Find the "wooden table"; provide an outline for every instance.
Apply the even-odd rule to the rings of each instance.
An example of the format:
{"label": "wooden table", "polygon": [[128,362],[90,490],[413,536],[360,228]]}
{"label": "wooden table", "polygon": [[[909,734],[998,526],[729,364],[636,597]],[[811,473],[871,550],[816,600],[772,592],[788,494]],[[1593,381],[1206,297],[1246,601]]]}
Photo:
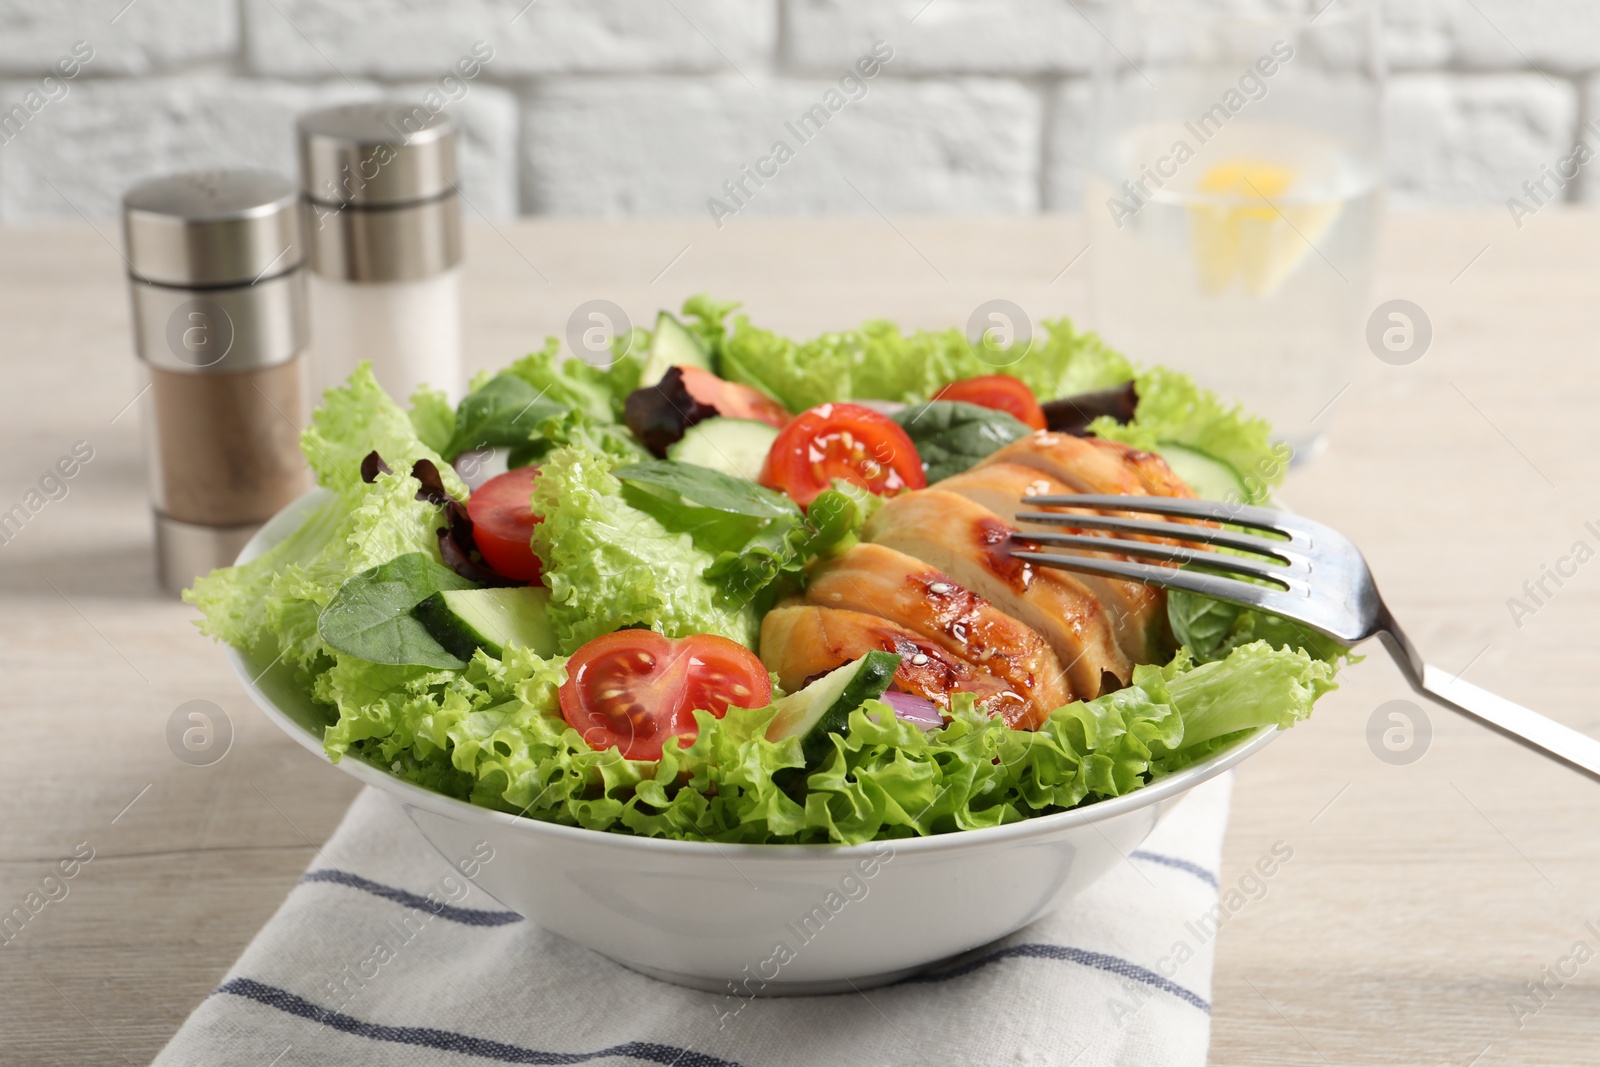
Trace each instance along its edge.
{"label": "wooden table", "polygon": [[[277,906],[356,792],[353,781],[292,744],[248,705],[218,651],[192,629],[193,610],[155,593],[124,280],[113,225],[0,231],[1,512],[81,439],[94,459],[0,551],[0,768],[0,913],[25,900],[59,857],[92,848],[90,860],[0,953],[0,1061],[29,1064],[146,1063]],[[1314,717],[1240,769],[1222,879],[1226,889],[1279,840],[1294,856],[1220,932],[1212,1059],[1219,1064],[1516,1064],[1592,1062],[1600,1025],[1600,962],[1590,961],[1521,1026],[1509,1004],[1582,941],[1598,951],[1600,922],[1600,789],[1474,726],[1431,710],[1432,749],[1409,767],[1380,762],[1365,738],[1377,705],[1408,694],[1381,653],[1351,671]],[[1431,351],[1416,365],[1393,368],[1363,354],[1350,386],[1329,412],[1330,452],[1290,477],[1286,500],[1341,527],[1363,545],[1397,612],[1436,663],[1595,734],[1600,563],[1585,566],[1518,627],[1506,602],[1581,539],[1600,547],[1583,523],[1600,519],[1600,382],[1592,369],[1600,214],[1546,211],[1518,233],[1501,211],[1392,219],[1374,298],[1406,297],[1427,309],[1436,331]],[[960,323],[979,301],[1003,295],[1042,315],[1084,308],[1083,263],[1061,272],[1085,244],[1077,219],[886,222],[872,217],[821,222],[741,220],[719,232],[700,222],[527,221],[471,229],[466,280],[470,364],[495,366],[563,330],[569,311],[590,297],[614,299],[640,321],[702,289],[743,298],[756,321],[803,334],[881,314],[926,327]],[[180,763],[163,738],[173,709],[192,698],[214,701],[228,712],[237,735],[228,757],[205,769]]]}

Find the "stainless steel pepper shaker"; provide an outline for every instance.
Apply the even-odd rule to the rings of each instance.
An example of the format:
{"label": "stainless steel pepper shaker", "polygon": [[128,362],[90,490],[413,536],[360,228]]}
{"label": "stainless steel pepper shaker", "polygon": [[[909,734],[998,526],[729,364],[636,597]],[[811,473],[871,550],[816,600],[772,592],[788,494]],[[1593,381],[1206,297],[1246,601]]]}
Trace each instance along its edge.
{"label": "stainless steel pepper shaker", "polygon": [[146,371],[151,400],[145,424],[159,581],[174,594],[213,568],[229,565],[259,525],[302,493],[309,482],[297,442],[306,414],[305,352],[308,336],[300,198],[294,184],[279,174],[254,169],[178,173],[137,184],[123,198],[123,220],[132,302],[135,350]]}
{"label": "stainless steel pepper shaker", "polygon": [[301,176],[307,207],[313,376],[319,391],[340,384],[362,359],[370,362],[380,386],[404,404],[419,384],[429,384],[458,400],[462,388],[458,268],[462,253],[454,126],[448,116],[393,103],[367,102],[339,106],[302,115],[297,123]]}

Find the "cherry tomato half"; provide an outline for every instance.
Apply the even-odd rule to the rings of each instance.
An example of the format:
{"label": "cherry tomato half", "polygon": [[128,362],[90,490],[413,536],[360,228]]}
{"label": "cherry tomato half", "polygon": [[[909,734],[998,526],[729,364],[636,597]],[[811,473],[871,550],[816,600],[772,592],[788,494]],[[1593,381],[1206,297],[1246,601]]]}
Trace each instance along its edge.
{"label": "cherry tomato half", "polygon": [[782,405],[750,386],[725,380],[701,368],[679,365],[678,369],[681,373],[685,390],[699,403],[715,408],[720,416],[761,421],[781,430],[791,419],[791,415]]}
{"label": "cherry tomato half", "polygon": [[907,490],[922,489],[927,485],[921,459],[906,432],[889,417],[858,404],[824,404],[800,414],[781,431],[766,457],[760,481],[763,485],[783,491],[803,507],[808,505],[838,477],[876,494],[891,496]]}
{"label": "cherry tomato half", "polygon": [[993,374],[950,383],[937,393],[933,399],[964,402],[1009,413],[1032,429],[1043,430],[1048,427],[1045,414],[1030,388],[1018,378],[1003,374]]}
{"label": "cherry tomato half", "polygon": [[544,520],[531,512],[530,498],[538,471],[537,465],[510,470],[487,481],[471,494],[466,508],[473,525],[473,535],[476,546],[490,566],[506,577],[541,585],[542,565],[530,544],[533,527]]}
{"label": "cherry tomato half", "polygon": [[616,747],[626,759],[659,760],[665,740],[677,735],[691,741],[698,731],[692,712],[705,709],[720,719],[729,706],[761,707],[771,702],[771,679],[758,657],[740,644],[718,635],[696,635],[674,641],[650,630],[628,629],[597,637],[580,647],[567,664],[568,678],[557,694],[564,719],[595,749]]}

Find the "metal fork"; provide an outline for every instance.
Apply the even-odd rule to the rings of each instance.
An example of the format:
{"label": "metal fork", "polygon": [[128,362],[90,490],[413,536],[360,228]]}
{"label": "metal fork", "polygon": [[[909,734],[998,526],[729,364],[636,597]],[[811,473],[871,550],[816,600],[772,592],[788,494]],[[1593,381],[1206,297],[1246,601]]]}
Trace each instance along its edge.
{"label": "metal fork", "polygon": [[[1061,525],[1116,534],[1140,535],[1248,552],[1252,556],[1235,556],[1182,545],[1082,534],[1026,531],[1012,534],[1012,541],[1159,560],[1179,567],[1014,549],[1013,556],[1036,564],[1190,592],[1275,614],[1306,626],[1349,647],[1376,635],[1418,693],[1596,780],[1600,780],[1600,741],[1473,685],[1423,661],[1382,600],[1366,561],[1352,541],[1328,526],[1294,515],[1264,508],[1209,501],[1149,496],[1058,495],[1024,497],[1023,505],[1141,513],[1251,528],[1284,538],[1261,536],[1211,525],[1129,518],[1118,515],[1028,511],[1015,515],[1019,522]],[[1241,575],[1270,584],[1242,581],[1226,574]]]}

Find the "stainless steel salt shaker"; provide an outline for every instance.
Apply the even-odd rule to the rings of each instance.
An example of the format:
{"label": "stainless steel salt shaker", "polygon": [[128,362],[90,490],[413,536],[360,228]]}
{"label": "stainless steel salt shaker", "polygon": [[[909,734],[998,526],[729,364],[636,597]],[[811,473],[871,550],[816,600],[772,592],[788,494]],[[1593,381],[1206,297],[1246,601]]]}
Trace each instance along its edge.
{"label": "stainless steel salt shaker", "polygon": [[309,482],[297,442],[306,415],[305,351],[308,341],[301,211],[297,187],[282,175],[254,169],[178,173],[137,184],[123,198],[123,223],[132,302],[135,350],[147,373],[150,398],[145,421],[159,582],[173,593],[214,568],[229,565],[259,525],[302,493]]}
{"label": "stainless steel salt shaker", "polygon": [[398,401],[405,402],[419,384],[429,384],[457,400],[462,388],[458,267],[462,252],[454,125],[446,115],[393,103],[369,102],[334,107],[302,115],[297,126],[309,250],[313,373],[319,391],[340,384],[363,359],[371,362],[377,381]]}

